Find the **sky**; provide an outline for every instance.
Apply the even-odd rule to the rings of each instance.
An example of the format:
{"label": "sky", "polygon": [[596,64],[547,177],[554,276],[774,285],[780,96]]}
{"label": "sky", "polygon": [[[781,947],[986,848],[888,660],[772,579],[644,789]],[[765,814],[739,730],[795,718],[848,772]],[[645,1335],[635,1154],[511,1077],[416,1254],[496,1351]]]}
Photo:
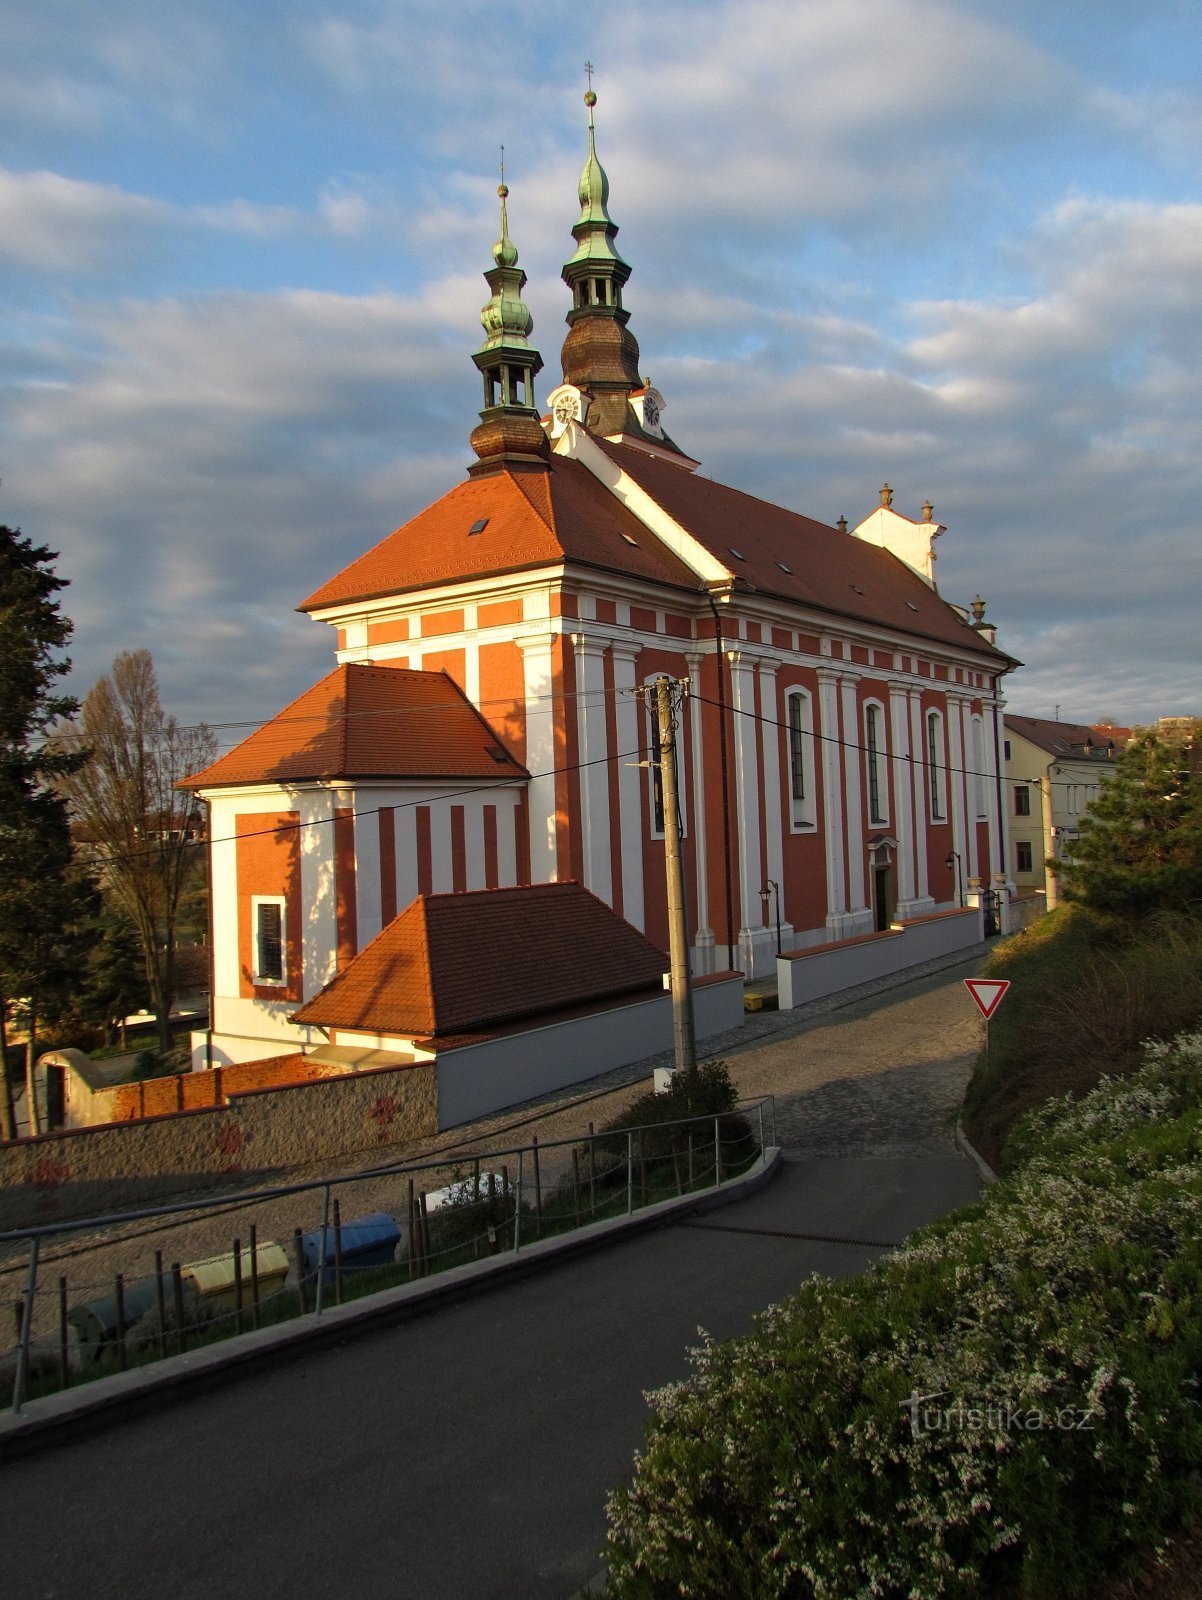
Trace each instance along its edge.
{"label": "sky", "polygon": [[948,530],[937,545],[939,592],[962,606],[981,593],[1001,646],[1026,664],[1006,682],[1009,708],[1027,715],[1125,723],[1202,710],[1202,0],[675,0],[587,7],[470,0],[109,0],[0,0],[0,520],[58,551],[78,695],[127,647],[152,650],[168,711],[218,726],[227,745],[333,666],[331,631],[294,610],[317,586],[464,476],[481,395],[472,360],[498,219],[498,162],[504,144],[510,220],[544,361],[539,400],[557,384],[577,179],[586,153],[585,60],[594,62],[598,148],[631,277],[625,296],[647,376],[666,398],[665,427],[711,476],[824,521],[865,517],[888,479],[896,508],[916,518],[928,497]]}

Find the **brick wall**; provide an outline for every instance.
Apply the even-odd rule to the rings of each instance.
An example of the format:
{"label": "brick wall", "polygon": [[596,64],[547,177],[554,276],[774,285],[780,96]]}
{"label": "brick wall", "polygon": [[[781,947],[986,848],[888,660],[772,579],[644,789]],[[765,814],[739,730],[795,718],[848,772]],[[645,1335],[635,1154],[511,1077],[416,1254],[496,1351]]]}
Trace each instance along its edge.
{"label": "brick wall", "polygon": [[70,1091],[73,1126],[94,1126],[223,1105],[234,1093],[308,1082],[340,1073],[344,1068],[325,1066],[296,1053],[290,1055],[195,1073],[186,1073],[88,1092],[85,1083],[73,1076]]}
{"label": "brick wall", "polygon": [[0,1146],[0,1230],[152,1204],[244,1174],[249,1186],[295,1164],[338,1158],[376,1147],[408,1143],[438,1131],[437,1081],[432,1064],[385,1068],[282,1087],[259,1087],[231,1095],[228,1104],[95,1127],[67,1130]]}

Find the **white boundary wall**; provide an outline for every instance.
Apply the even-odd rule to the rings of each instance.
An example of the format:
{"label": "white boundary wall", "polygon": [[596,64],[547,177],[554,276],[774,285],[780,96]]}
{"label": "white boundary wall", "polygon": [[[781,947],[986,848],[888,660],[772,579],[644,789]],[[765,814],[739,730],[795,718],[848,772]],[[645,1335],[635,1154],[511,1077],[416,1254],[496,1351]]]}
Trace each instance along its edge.
{"label": "white boundary wall", "polygon": [[[671,997],[666,993],[652,998],[438,1053],[438,1128],[444,1129],[601,1074],[673,1047]],[[698,1041],[733,1029],[744,1021],[742,973],[700,984],[694,991],[695,1032]]]}
{"label": "white boundary wall", "polygon": [[979,943],[983,936],[981,912],[976,906],[895,924],[888,932],[789,954],[777,958],[779,1008],[784,1011],[922,963]]}

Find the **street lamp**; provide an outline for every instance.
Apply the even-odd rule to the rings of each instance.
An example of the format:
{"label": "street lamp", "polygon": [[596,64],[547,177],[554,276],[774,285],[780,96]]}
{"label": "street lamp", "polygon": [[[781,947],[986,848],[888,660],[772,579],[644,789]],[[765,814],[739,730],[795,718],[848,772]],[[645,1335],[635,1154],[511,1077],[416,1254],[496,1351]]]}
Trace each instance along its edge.
{"label": "street lamp", "polygon": [[953,850],[948,853],[945,864],[949,871],[955,868],[958,899],[962,909],[965,903],[961,867],[961,856]]}
{"label": "street lamp", "polygon": [[770,896],[775,894],[776,932],[776,952],[778,957],[782,955],[781,919],[779,883],[769,879],[761,889],[759,895],[767,913]]}

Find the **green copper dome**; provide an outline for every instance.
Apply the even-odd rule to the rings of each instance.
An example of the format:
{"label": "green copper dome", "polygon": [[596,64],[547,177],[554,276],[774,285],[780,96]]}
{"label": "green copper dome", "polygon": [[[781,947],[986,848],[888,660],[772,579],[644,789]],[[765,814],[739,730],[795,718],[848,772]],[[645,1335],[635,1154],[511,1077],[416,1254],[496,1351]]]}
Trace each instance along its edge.
{"label": "green copper dome", "polygon": [[607,261],[626,266],[613,243],[618,229],[608,212],[609,184],[607,176],[596,155],[594,109],[597,95],[590,89],[584,97],[589,116],[589,154],[578,184],[578,195],[582,214],[572,230],[578,247],[571,261]]}
{"label": "green copper dome", "polygon": [[520,295],[526,284],[526,275],[518,266],[518,252],[509,235],[506,202],[509,190],[503,182],[497,190],[501,200],[501,234],[493,248],[493,257],[496,265],[484,275],[492,291],[491,298],[481,310],[480,319],[486,335],[481,351],[499,348],[529,349],[528,337],[533,327],[532,315]]}

